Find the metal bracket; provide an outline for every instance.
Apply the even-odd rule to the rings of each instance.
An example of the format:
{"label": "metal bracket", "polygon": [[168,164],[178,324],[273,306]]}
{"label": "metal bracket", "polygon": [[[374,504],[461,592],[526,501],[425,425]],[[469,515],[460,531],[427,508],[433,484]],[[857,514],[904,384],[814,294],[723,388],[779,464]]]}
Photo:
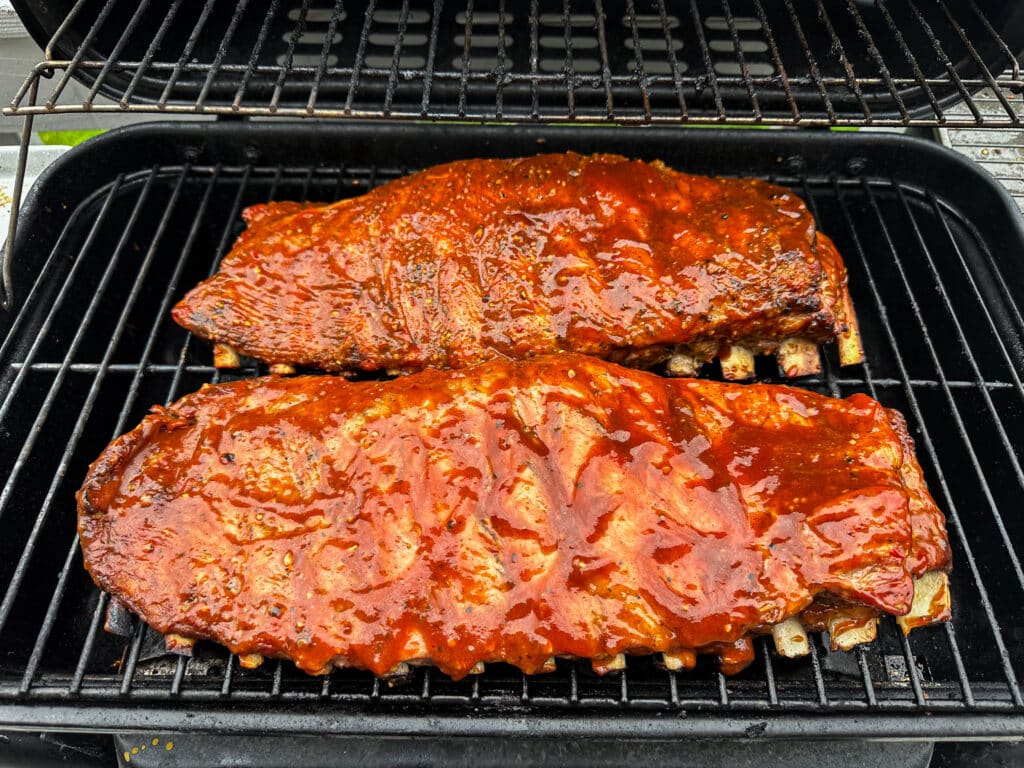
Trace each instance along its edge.
{"label": "metal bracket", "polygon": [[[31,113],[24,117],[14,186],[12,191],[11,212],[0,270],[0,284],[2,284],[2,299],[0,305],[4,310],[11,311],[14,306],[13,267],[14,253],[20,206],[23,190],[34,117]],[[38,79],[34,79],[29,91],[29,101],[34,107],[38,91]]]}

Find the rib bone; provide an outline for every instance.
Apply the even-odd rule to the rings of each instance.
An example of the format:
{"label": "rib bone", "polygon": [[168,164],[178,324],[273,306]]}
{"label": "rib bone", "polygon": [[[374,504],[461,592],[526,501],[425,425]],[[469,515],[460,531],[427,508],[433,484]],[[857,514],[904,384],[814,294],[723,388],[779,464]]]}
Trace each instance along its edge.
{"label": "rib bone", "polygon": [[877,618],[865,619],[858,617],[837,613],[828,619],[828,629],[831,641],[831,650],[839,650],[848,651],[860,644],[869,643],[877,637]]}
{"label": "rib bone", "polygon": [[235,349],[227,344],[219,343],[213,344],[214,364],[215,368],[222,369],[235,369],[241,367],[241,361],[239,355]]}
{"label": "rib bone", "polygon": [[839,335],[837,339],[840,365],[844,366],[857,364],[863,362],[864,356],[859,330],[849,291],[844,291],[842,301],[842,319],[846,321],[847,329]]}
{"label": "rib bone", "polygon": [[777,358],[780,366],[787,377],[795,377],[820,373],[821,365],[819,351],[816,345],[804,339],[788,339],[780,344],[777,353]]}
{"label": "rib bone", "polygon": [[914,580],[915,591],[910,612],[904,616],[897,617],[896,621],[905,635],[915,628],[937,622],[948,620],[951,615],[951,601],[947,574],[940,571],[932,571]]}
{"label": "rib bone", "polygon": [[274,363],[269,366],[269,373],[275,375],[293,375],[296,371],[294,365],[287,363]]}
{"label": "rib bone", "polygon": [[810,654],[810,647],[807,632],[798,619],[792,617],[772,626],[772,633],[776,648],[779,654],[788,658],[796,658]]}
{"label": "rib bone", "polygon": [[242,668],[249,669],[255,669],[263,664],[265,660],[263,656],[259,654],[240,654],[238,657],[239,663]]}
{"label": "rib bone", "polygon": [[667,372],[670,376],[681,377],[691,377],[695,376],[698,370],[699,366],[695,358],[689,355],[678,353],[672,355],[668,361],[667,366]]}
{"label": "rib bone", "polygon": [[719,356],[721,364],[723,376],[726,380],[742,380],[752,378],[755,372],[754,365],[754,355],[750,349],[739,345],[729,345],[727,351]]}
{"label": "rib bone", "polygon": [[672,671],[695,668],[696,663],[696,655],[693,651],[685,650],[672,653],[663,653],[662,656],[666,669]]}
{"label": "rib bone", "polygon": [[468,674],[483,674],[485,671],[485,666],[484,662],[480,661],[475,664],[473,668],[472,667]]}

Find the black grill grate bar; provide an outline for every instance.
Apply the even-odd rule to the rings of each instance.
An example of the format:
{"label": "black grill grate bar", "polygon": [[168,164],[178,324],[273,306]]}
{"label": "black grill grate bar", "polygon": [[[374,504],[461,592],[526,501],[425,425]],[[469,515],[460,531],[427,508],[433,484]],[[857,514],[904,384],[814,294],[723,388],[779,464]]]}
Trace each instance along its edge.
{"label": "black grill grate bar", "polygon": [[615,111],[612,81],[606,31],[606,16],[603,6],[602,0],[594,0],[596,20],[596,27],[601,67],[600,72],[605,94],[605,103],[606,115],[609,120],[614,119]]}
{"label": "black grill grate bar", "polygon": [[855,648],[858,666],[860,670],[862,682],[867,703],[869,707],[876,707],[878,703],[874,685],[868,664],[866,651],[862,645]]}
{"label": "black grill grate bar", "polygon": [[705,34],[703,30],[703,23],[695,0],[690,0],[689,6],[692,20],[698,39],[706,80],[711,85],[718,121],[725,122],[727,116],[718,83],[718,79]]}
{"label": "black grill grate bar", "polygon": [[946,70],[957,90],[979,125],[983,124],[985,120],[976,106],[971,99],[969,94],[953,63],[948,56],[931,26],[925,18],[914,0],[907,0],[909,6],[912,10],[918,22],[927,35],[937,57]]}
{"label": "black grill grate bar", "polygon": [[[962,250],[952,233],[946,212],[932,192],[926,192],[928,201],[937,218],[941,224],[947,240],[963,269],[963,275],[973,294],[977,307],[981,310],[992,333],[992,337],[997,343],[1012,379],[1012,385],[1017,391],[1022,400],[1024,400],[1024,384],[1021,380],[1017,368],[1005,343],[1004,336],[996,324],[989,307],[989,302],[983,298],[974,276],[968,266]],[[986,245],[985,249],[990,265],[995,263]],[[1006,292],[1005,282],[1000,287]],[[969,344],[964,346],[969,350]]]}
{"label": "black grill grate bar", "polygon": [[903,654],[915,701],[918,705],[922,706],[926,703],[922,689],[919,672],[916,661],[907,636],[897,630],[900,640],[901,650]]}
{"label": "black grill grate bar", "polygon": [[329,57],[337,32],[337,26],[344,11],[344,0],[335,0],[328,23],[327,29],[315,75],[306,107],[306,113],[314,114],[322,80],[329,65]]}
{"label": "black grill grate bar", "polygon": [[[1021,466],[1014,446],[987,389],[981,385],[984,380],[979,364],[970,344],[953,301],[944,281],[939,277],[935,282],[947,314],[954,325],[961,347],[974,374],[978,390],[981,394],[1013,467],[1019,483],[1024,492],[1024,470]],[[1024,387],[1000,332],[991,316],[987,303],[981,296],[973,277],[966,268],[960,248],[951,235],[940,208],[936,213],[950,239],[951,246],[964,266],[968,284],[972,287],[977,305],[986,318],[993,337],[997,342],[1017,392],[1024,404]],[[907,218],[911,221],[916,240],[928,263],[930,271],[939,276],[939,271],[916,218],[913,214],[903,190],[897,187],[897,194]]]}
{"label": "black grill grate bar", "polygon": [[201,12],[178,60],[174,65],[167,82],[157,103],[158,107],[162,109],[166,107],[175,86],[187,64],[191,60],[194,49],[205,27],[216,0],[206,0]]}
{"label": "black grill grate bar", "polygon": [[297,16],[296,22],[289,39],[283,63],[279,68],[277,80],[269,105],[269,110],[272,114],[277,112],[285,84],[293,65],[295,50],[299,40],[304,35],[310,0],[303,0]]}
{"label": "black grill grate bar", "polygon": [[830,17],[822,0],[816,0],[818,11],[818,16],[829,37],[830,43],[830,49],[836,53],[845,73],[847,87],[853,92],[864,115],[865,123],[870,125],[873,121],[871,111],[865,99],[855,71],[847,56],[845,49],[832,24]]}
{"label": "black grill grate bar", "polygon": [[[159,27],[152,40],[147,47],[143,57],[132,78],[119,101],[119,107],[127,109],[140,82],[149,68],[156,53],[164,39],[181,5],[184,0],[174,0],[169,6]],[[89,97],[90,104],[94,99],[96,87]],[[114,61],[112,56],[110,62]]]}
{"label": "black grill grate bar", "polygon": [[810,652],[810,659],[817,697],[818,706],[825,707],[829,705],[829,700],[826,689],[817,645],[813,640],[809,642]]}
{"label": "black grill grate bar", "polygon": [[[53,503],[98,397],[105,375],[104,364],[109,362],[125,329],[157,250],[156,245],[172,218],[173,211],[184,185],[188,169],[183,169],[170,202],[166,208],[153,243],[139,267],[130,293],[126,300],[105,352],[101,366],[94,378],[86,399],[81,408],[60,461],[45,495],[0,605],[0,631],[4,627],[26,574],[44,525],[49,516]],[[67,365],[76,353],[79,342],[84,335],[127,247],[132,230],[148,194],[142,194],[114,252],[65,357],[64,366],[54,378],[19,457],[28,457],[44,425],[63,383]],[[0,513],[2,513],[16,485],[21,466],[16,464],[10,475],[0,498]],[[56,614],[56,606],[52,600],[49,610],[37,643],[44,643],[52,628],[52,622]]]}
{"label": "black grill grate bar", "polygon": [[[44,50],[44,57],[48,60],[53,60],[53,50],[57,43],[71,27],[84,6],[88,3],[88,0],[76,0],[74,5],[52,35]],[[107,0],[108,3],[113,0]]]}
{"label": "black grill grate bar", "polygon": [[1020,63],[1015,54],[1010,47],[993,26],[988,18],[977,5],[976,0],[968,0],[969,3],[977,18],[980,20],[995,43],[1000,47],[1004,54],[1011,70],[1013,79],[1017,80],[1021,80],[1021,72]]}
{"label": "black grill grate bar", "polygon": [[[958,681],[963,695],[964,704],[972,708],[975,704],[973,693],[956,639],[954,630],[951,621],[944,624],[947,643],[955,666],[957,670]],[[918,693],[921,685],[916,663],[912,657],[908,639],[904,637],[901,641],[908,670],[911,674],[916,698],[920,701],[921,697]],[[872,397],[878,400],[878,379],[873,378],[869,364],[865,363],[863,367],[865,376],[864,380]]]}
{"label": "black grill grate bar", "polygon": [[[993,516],[1020,587],[1024,590],[1024,574],[1013,543],[1008,533],[986,475],[969,434],[959,408],[951,390],[943,386],[944,394],[959,435],[969,457]],[[940,382],[944,382],[945,376],[941,362],[922,314],[921,308],[909,279],[898,248],[892,238],[889,226],[884,219],[870,184],[864,183],[864,189],[868,200],[893,259],[913,315],[918,325],[924,345]],[[933,275],[961,337],[961,344],[967,346],[959,321],[946,293],[933,259],[917,228],[916,221],[911,217],[912,225],[918,245],[927,258]],[[986,397],[992,423],[996,426],[1008,454],[1016,469],[1019,484],[1024,488],[1024,476],[1015,455],[1015,450],[1007,437],[1000,418],[985,389],[981,389],[982,394]],[[976,362],[967,349],[968,358],[973,364],[976,374],[981,378]]]}
{"label": "black grill grate bar", "polygon": [[150,0],[141,0],[121,35],[103,67],[100,71],[85,100],[85,104],[90,105],[94,100],[100,87],[113,66],[114,62],[120,59],[124,49],[149,6]]}
{"label": "black grill grate bar", "polygon": [[530,88],[531,116],[534,120],[538,119],[540,114],[539,97],[539,11],[538,0],[531,0],[529,21],[530,37],[530,76],[529,80]]}
{"label": "black grill grate bar", "polygon": [[850,14],[853,18],[859,34],[866,44],[867,50],[878,69],[901,116],[905,120],[909,120],[910,116],[902,98],[895,85],[888,67],[877,46],[858,8],[855,0],[847,0],[847,6]]}
{"label": "black grill grate bar", "polygon": [[[173,214],[183,191],[190,168],[184,166],[148,251],[141,266],[116,327],[107,346],[103,362],[97,371],[91,388],[52,483],[41,505],[40,518],[46,517],[83,432],[85,424],[108,368],[109,360],[117,346],[139,294],[146,274],[157,252],[160,240],[173,219]],[[142,378],[146,369],[144,363],[150,358],[159,330],[164,322],[188,256],[198,235],[199,224],[208,208],[220,174],[216,173],[211,177],[193,220],[192,226],[158,309],[154,316],[141,357],[143,364],[137,367],[113,432],[112,439],[120,435],[125,428],[128,417],[137,399]],[[33,658],[42,654],[53,628],[53,619],[63,597],[66,582],[63,573],[51,597],[46,619],[39,631],[33,651]],[[30,662],[22,684],[25,689],[31,684],[39,661],[34,665]],[[31,536],[24,550],[22,561],[27,562],[35,546],[35,537]],[[79,538],[75,535],[68,557],[70,563],[78,549]],[[12,579],[12,589],[18,589],[18,580]]]}
{"label": "black grill grate bar", "polygon": [[473,0],[467,0],[463,32],[464,38],[461,60],[457,112],[460,117],[465,116],[466,112],[468,83],[470,78],[469,63],[470,63],[473,27],[473,15],[474,7]]}
{"label": "black grill grate bar", "polygon": [[784,0],[790,20],[800,42],[802,52],[808,64],[810,77],[816,86],[825,109],[830,124],[835,124],[838,119],[831,99],[828,94],[825,84],[822,78],[819,66],[793,4],[791,0]]}
{"label": "black grill grate bar", "polygon": [[889,30],[911,68],[918,86],[922,88],[937,119],[940,124],[945,122],[945,116],[929,83],[926,78],[916,57],[909,47],[899,26],[893,18],[884,0],[876,0],[876,4],[888,26]]}
{"label": "black grill grate bar", "polygon": [[368,41],[376,6],[376,0],[369,0],[363,26],[361,30],[347,94],[344,109],[345,114],[351,114],[362,70],[364,66]]}
{"label": "black grill grate bar", "polygon": [[[35,644],[26,666],[19,688],[19,694],[26,694],[30,688],[32,681],[43,658],[46,643],[42,635],[48,636],[55,624],[60,601],[59,600],[51,600],[44,618],[40,635]],[[76,563],[78,554],[77,537],[75,537],[75,542],[69,550],[59,574],[54,593],[64,594],[72,566]]]}
{"label": "black grill grate bar", "polygon": [[[261,25],[247,63],[244,68],[239,86],[236,91],[230,108],[237,113],[241,108],[245,93],[257,69],[258,58],[264,47],[269,34],[270,26],[275,19],[280,8],[280,0],[272,0]],[[222,71],[227,71],[228,67],[222,67]]]}
{"label": "black grill grate bar", "polygon": [[408,0],[403,0],[399,16],[399,20],[394,45],[391,66],[387,83],[383,109],[384,115],[389,115],[398,83],[398,73],[404,45],[410,9]]}
{"label": "black grill grate bar", "polygon": [[169,693],[173,696],[177,696],[180,694],[186,670],[188,665],[187,657],[178,655],[175,662],[175,667]]}
{"label": "black grill grate bar", "polygon": [[571,119],[576,116],[575,91],[576,74],[574,64],[574,54],[573,47],[571,13],[569,0],[563,0],[562,7],[563,40],[564,50],[564,65],[567,105],[567,116]]}
{"label": "black grill grate bar", "polygon": [[985,63],[971,40],[964,31],[963,27],[951,13],[945,0],[939,0],[939,4],[951,27],[953,27],[974,63],[978,66],[988,86],[993,92],[1011,119],[1015,117],[1015,111],[1006,98],[988,67]]}
{"label": "black grill grate bar", "polygon": [[677,98],[681,118],[685,121],[688,117],[688,113],[685,96],[683,90],[679,63],[676,54],[668,16],[664,0],[657,0],[658,13],[666,48],[666,54],[668,59],[672,82]]}
{"label": "black grill grate bar", "polygon": [[761,638],[757,641],[760,646],[764,663],[765,678],[766,690],[769,704],[775,706],[779,704],[779,697],[776,683],[772,658],[772,651],[767,638]]}
{"label": "black grill grate bar", "polygon": [[95,39],[98,33],[115,6],[117,0],[107,0],[86,34],[82,42],[78,47],[68,67],[58,81],[46,105],[51,107],[56,104],[62,93],[70,81],[75,70],[80,62],[84,59],[86,51]]}
{"label": "black grill grate bar", "polygon": [[718,695],[719,703],[721,707],[728,707],[730,704],[730,699],[728,690],[727,679],[723,673],[717,671]]}
{"label": "black grill grate bar", "polygon": [[250,0],[238,0],[228,26],[214,56],[202,88],[196,100],[196,105],[200,109],[205,105],[210,91],[219,76],[220,70],[231,43],[248,6]]}
{"label": "black grill grate bar", "polygon": [[498,8],[497,33],[498,37],[497,56],[497,63],[495,71],[495,76],[497,80],[495,96],[495,117],[499,119],[503,116],[504,104],[504,89],[507,75],[506,70],[508,54],[506,40],[506,0],[499,0]]}
{"label": "black grill grate bar", "polygon": [[118,691],[119,695],[124,696],[130,693],[133,679],[137,667],[143,639],[149,630],[148,626],[142,621],[136,621],[136,628],[129,645],[127,655],[121,668],[122,678]]}
{"label": "black grill grate bar", "polygon": [[[923,390],[936,389],[946,386],[953,389],[975,390],[982,388],[992,391],[998,391],[1017,388],[1014,382],[989,380],[979,383],[972,380],[953,379],[942,382],[932,379],[912,378],[906,381],[884,377],[872,381],[879,389],[897,388],[907,385]],[[148,374],[173,372],[178,369],[179,365],[148,363],[114,363],[105,368],[110,373],[133,373],[142,365]],[[18,362],[10,363],[11,370],[20,370],[26,367],[35,372],[52,372],[60,369],[61,363],[40,362],[28,365]],[[99,368],[99,363],[73,363],[67,369],[72,373],[87,374],[96,372]],[[212,374],[216,370],[212,365],[190,364],[183,369],[189,373]],[[865,383],[861,377],[837,377],[836,382],[841,386],[855,386]],[[811,387],[821,386],[823,381],[819,376],[801,377],[801,384]],[[254,376],[259,375],[262,369],[257,366],[239,368],[237,373]],[[783,383],[788,380],[781,376],[774,378],[763,378],[764,381]]]}
{"label": "black grill grate bar", "polygon": [[[632,40],[634,45],[634,69],[641,92],[641,102],[645,119],[649,120],[651,116],[650,94],[648,88],[646,71],[636,14],[634,0],[627,0],[626,6]],[[668,48],[672,47],[670,42]]]}
{"label": "black grill grate bar", "polygon": [[[965,530],[961,522],[958,510],[914,389],[908,385],[904,389],[911,412],[921,434],[924,447],[935,473],[944,502],[942,507],[962,546],[975,587],[1000,657],[1001,667],[1014,703],[1020,707],[1024,702],[991,600],[982,580],[979,567]],[[851,213],[846,205],[842,204],[841,213],[855,251],[858,255],[875,309],[894,359],[902,377],[909,379],[906,363],[872,270]],[[838,179],[832,177],[833,193],[841,204],[844,200]],[[866,379],[870,381],[870,365],[866,360],[862,365]]]}
{"label": "black grill grate bar", "polygon": [[237,657],[233,653],[229,653],[225,667],[225,671],[220,690],[219,695],[223,697],[227,697],[231,694],[234,677],[234,669]]}
{"label": "black grill grate bar", "polygon": [[67,692],[73,695],[81,691],[88,663],[104,617],[110,599],[108,594],[104,592],[99,592],[97,603],[93,611],[86,637],[82,647],[76,667],[69,684]]}
{"label": "black grill grate bar", "polygon": [[792,113],[794,122],[800,122],[800,111],[791,87],[790,81],[774,35],[772,31],[770,22],[762,4],[761,0],[754,0],[754,5],[757,17],[761,24],[777,75],[781,84],[788,104]]}
{"label": "black grill grate bar", "polygon": [[420,117],[427,117],[430,113],[430,105],[431,91],[436,63],[437,48],[440,32],[440,22],[443,0],[434,0],[427,54],[424,72],[420,111]]}
{"label": "black grill grate bar", "polygon": [[956,637],[955,630],[951,622],[946,622],[944,626],[947,641],[957,672],[959,682],[966,706],[972,708],[976,706],[976,703],[972,687],[970,683]]}
{"label": "black grill grate bar", "polygon": [[[67,236],[71,225],[80,214],[81,210],[105,194],[110,195],[110,191],[99,190],[95,192],[85,201],[80,205],[62,231],[55,245],[51,250],[37,276],[19,312],[15,318],[7,335],[0,347],[0,360],[4,360],[18,336],[22,325],[30,315],[29,308],[35,304],[40,289],[54,280],[53,271],[62,261],[58,258],[58,254],[62,253],[65,246]],[[14,362],[11,368],[18,369],[24,365],[38,366],[42,364]],[[30,361],[34,358],[31,350],[26,360]],[[54,364],[53,370],[59,369],[59,364]],[[105,202],[104,208],[108,207]]]}
{"label": "black grill grate bar", "polygon": [[[81,260],[74,260],[62,286],[26,355],[25,362],[31,364],[58,314],[58,309],[74,283],[76,275],[81,264]],[[85,248],[90,247],[95,240],[101,226],[112,206],[117,192],[123,181],[123,176],[119,176],[112,186],[106,199],[87,236]],[[17,399],[17,395],[29,369],[27,365],[18,372],[9,389],[6,398],[0,406],[0,423],[4,422],[11,406]]]}
{"label": "black grill grate bar", "polygon": [[729,0],[721,0],[721,4],[734,49],[734,53],[739,65],[742,79],[752,106],[755,124],[762,122],[763,118],[755,89],[731,8]]}

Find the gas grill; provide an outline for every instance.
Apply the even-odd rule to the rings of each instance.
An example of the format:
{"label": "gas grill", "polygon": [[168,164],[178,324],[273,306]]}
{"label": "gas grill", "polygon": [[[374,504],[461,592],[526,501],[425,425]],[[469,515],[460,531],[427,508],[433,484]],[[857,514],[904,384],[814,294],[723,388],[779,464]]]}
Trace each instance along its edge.
{"label": "gas grill", "polygon": [[[290,761],[504,763],[513,756],[536,762],[609,764],[645,758],[688,764],[895,762],[926,766],[935,740],[1024,740],[1024,521],[1019,500],[1024,492],[1024,217],[1004,189],[974,163],[920,138],[802,129],[876,126],[1021,129],[1024,85],[1016,55],[1024,49],[1024,6],[1010,2],[897,0],[690,2],[330,2],[273,0],[183,1],[14,3],[46,53],[4,113],[24,119],[23,163],[34,115],[80,112],[196,115],[196,120],[119,127],[59,157],[29,191],[15,184],[11,234],[3,259],[8,310],[0,318],[0,730],[115,734],[122,763],[282,762],[248,736],[279,736]],[[513,156],[569,150],[618,152],[701,174],[761,177],[796,190],[844,255],[868,361],[840,370],[833,349],[825,349],[823,373],[795,384],[839,397],[863,391],[906,414],[929,486],[947,517],[953,552],[953,622],[902,635],[891,617],[882,621],[877,640],[850,653],[830,652],[827,637],[814,636],[808,659],[784,660],[762,639],[754,666],[728,679],[706,658],[692,671],[669,672],[638,656],[620,673],[598,678],[586,662],[559,661],[555,673],[529,676],[499,663],[457,682],[427,667],[399,686],[350,669],[315,679],[280,661],[249,671],[218,645],[200,643],[191,657],[169,655],[158,633],[112,607],[81,566],[74,496],[90,461],[156,403],[168,403],[208,382],[260,375],[264,366],[217,372],[208,347],[171,322],[168,310],[185,290],[212,272],[242,229],[241,209],[271,199],[332,200],[349,197],[426,166],[462,157]],[[94,741],[51,736],[82,759],[95,759]],[[786,126],[802,130],[684,130],[687,125]],[[773,360],[757,360],[758,380],[785,382]]]}

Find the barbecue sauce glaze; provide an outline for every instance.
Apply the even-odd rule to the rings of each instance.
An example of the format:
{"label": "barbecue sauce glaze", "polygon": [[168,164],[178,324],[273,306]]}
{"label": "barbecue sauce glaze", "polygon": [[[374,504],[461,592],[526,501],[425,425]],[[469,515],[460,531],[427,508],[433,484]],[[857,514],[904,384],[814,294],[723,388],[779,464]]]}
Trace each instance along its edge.
{"label": "barbecue sauce glaze", "polygon": [[823,343],[848,331],[846,273],[840,256],[800,199],[786,189],[751,179],[706,178],[616,156],[566,153],[511,160],[466,160],[439,166],[390,182],[359,197],[328,205],[273,202],[246,209],[247,228],[214,275],[191,291],[173,310],[174,320],[198,335],[271,363],[298,364],[326,370],[460,368],[497,357],[519,359],[543,353],[576,352],[643,366],[665,358],[676,348],[701,360],[713,359],[723,344],[741,343],[767,354],[782,340],[797,337]]}
{"label": "barbecue sauce glaze", "polygon": [[925,488],[901,417],[861,394],[842,401],[783,387],[664,379],[583,356],[557,355],[526,362],[497,361],[457,373],[429,371],[390,381],[354,383],[334,377],[264,378],[210,386],[150,415],[133,431],[115,441],[94,464],[79,495],[79,527],[86,566],[98,584],[162,632],[217,640],[237,652],[289,658],[312,674],[340,664],[386,673],[402,661],[427,660],[458,679],[480,661],[506,661],[532,673],[557,654],[588,658],[601,671],[618,652],[717,652],[733,672],[752,659],[748,636],[807,608],[820,593],[895,615],[909,611],[913,575],[949,566],[944,520]]}

